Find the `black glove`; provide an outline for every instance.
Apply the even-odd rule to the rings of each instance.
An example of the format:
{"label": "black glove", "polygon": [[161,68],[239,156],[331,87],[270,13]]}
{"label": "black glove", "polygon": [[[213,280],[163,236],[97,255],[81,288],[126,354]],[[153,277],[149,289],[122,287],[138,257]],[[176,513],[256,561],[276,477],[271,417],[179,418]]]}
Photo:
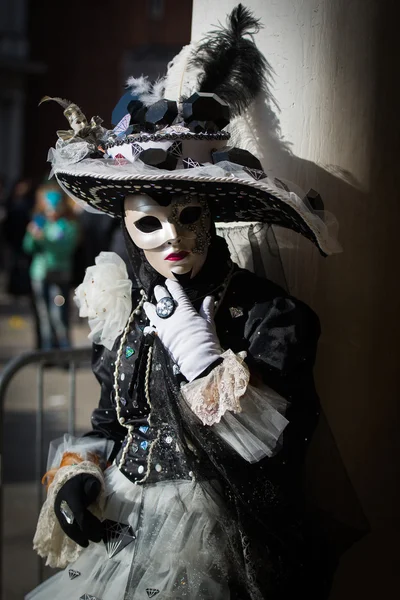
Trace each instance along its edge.
{"label": "black glove", "polygon": [[[54,510],[61,527],[66,534],[70,538],[82,547],[88,547],[89,541],[100,542],[104,534],[104,527],[101,521],[86,508],[95,501],[101,490],[101,482],[93,475],[81,473],[68,480],[60,489],[55,499]],[[71,518],[66,518],[62,511],[63,507],[62,504],[63,500],[67,505],[72,513]]]}

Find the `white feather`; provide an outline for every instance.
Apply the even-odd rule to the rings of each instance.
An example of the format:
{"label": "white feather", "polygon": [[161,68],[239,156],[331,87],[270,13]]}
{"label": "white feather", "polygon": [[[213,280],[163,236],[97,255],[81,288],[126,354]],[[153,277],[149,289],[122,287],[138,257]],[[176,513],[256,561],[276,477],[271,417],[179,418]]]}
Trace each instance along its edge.
{"label": "white feather", "polygon": [[232,120],[227,128],[231,135],[229,142],[230,146],[238,147],[248,151],[261,160],[263,158],[263,154],[260,140],[254,121],[254,117],[248,110],[241,115]]}
{"label": "white feather", "polygon": [[145,93],[140,95],[139,98],[145,106],[150,106],[165,97],[164,96],[165,77],[163,77],[154,82],[151,89]]}
{"label": "white feather", "polygon": [[271,106],[272,100],[268,100],[264,94],[260,94],[243,114],[233,119],[227,128],[231,135],[229,142],[229,146],[235,146],[247,150],[258,158],[261,162],[265,171],[268,172],[268,164],[271,160],[271,154],[279,150],[290,153],[290,145],[282,140],[279,120]]}
{"label": "white feather", "polygon": [[178,102],[182,96],[187,97],[191,95],[196,90],[197,84],[197,80],[200,69],[191,67],[189,69],[188,62],[190,57],[196,46],[196,42],[192,42],[190,45],[184,46],[178,55],[169,63],[165,83],[164,97],[170,100],[174,100]]}
{"label": "white feather", "polygon": [[128,78],[127,83],[127,87],[130,88],[132,95],[141,97],[140,96],[149,92],[151,86],[151,82],[149,81],[147,76],[143,75],[137,78],[132,77],[132,76]]}

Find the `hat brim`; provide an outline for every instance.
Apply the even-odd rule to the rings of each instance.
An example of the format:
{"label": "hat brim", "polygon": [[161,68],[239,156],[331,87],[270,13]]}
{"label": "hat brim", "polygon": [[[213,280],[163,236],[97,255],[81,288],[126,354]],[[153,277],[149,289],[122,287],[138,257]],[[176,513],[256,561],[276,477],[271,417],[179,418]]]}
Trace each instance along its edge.
{"label": "hat brim", "polygon": [[331,240],[324,222],[303,203],[298,196],[260,181],[244,180],[233,176],[227,177],[207,177],[191,176],[191,168],[176,172],[165,172],[161,174],[142,175],[136,174],[93,174],[61,169],[56,169],[56,176],[61,187],[70,195],[109,215],[118,217],[122,217],[123,199],[130,194],[149,193],[152,197],[181,194],[207,197],[214,222],[230,223],[238,221],[251,222],[255,221],[288,228],[306,237],[316,245],[324,257],[339,250],[332,247]]}

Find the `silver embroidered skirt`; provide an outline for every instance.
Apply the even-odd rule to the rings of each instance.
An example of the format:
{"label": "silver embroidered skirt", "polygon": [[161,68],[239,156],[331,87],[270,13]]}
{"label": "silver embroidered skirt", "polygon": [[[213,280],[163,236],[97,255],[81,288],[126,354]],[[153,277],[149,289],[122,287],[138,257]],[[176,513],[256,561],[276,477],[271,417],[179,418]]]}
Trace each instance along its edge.
{"label": "silver embroidered skirt", "polygon": [[193,481],[165,481],[154,484],[140,485],[133,484],[114,465],[106,471],[107,502],[104,518],[131,526],[130,534],[112,537],[114,544],[92,543],[81,554],[77,561],[39,586],[26,596],[26,600],[77,600],[81,599],[112,600],[143,600],[154,597],[158,600],[227,600],[231,597],[229,587],[228,547],[225,520],[225,510],[220,497],[210,484]]}

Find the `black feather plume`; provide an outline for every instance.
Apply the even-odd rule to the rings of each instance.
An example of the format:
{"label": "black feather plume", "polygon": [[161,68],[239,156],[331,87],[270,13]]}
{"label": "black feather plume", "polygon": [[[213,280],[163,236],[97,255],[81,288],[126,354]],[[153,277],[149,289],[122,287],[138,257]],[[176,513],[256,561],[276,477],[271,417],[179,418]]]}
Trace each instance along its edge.
{"label": "black feather plume", "polygon": [[221,26],[207,35],[196,49],[196,54],[190,58],[190,64],[203,70],[197,81],[198,86],[197,91],[215,93],[231,107],[231,117],[241,114],[261,91],[266,90],[266,71],[268,67],[268,63],[253,41],[252,36],[259,31],[262,26],[259,19],[255,18],[250,10],[240,4],[233,9],[227,20],[227,27]]}

